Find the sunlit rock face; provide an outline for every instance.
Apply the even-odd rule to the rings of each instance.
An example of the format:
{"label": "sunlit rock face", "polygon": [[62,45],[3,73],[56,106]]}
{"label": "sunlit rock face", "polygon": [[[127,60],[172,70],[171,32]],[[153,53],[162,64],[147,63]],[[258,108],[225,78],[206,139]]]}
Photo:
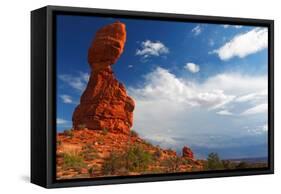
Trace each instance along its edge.
{"label": "sunlit rock face", "polygon": [[96,130],[107,130],[116,132],[120,132],[128,134],[133,124],[133,112],[135,105],[134,100],[128,96],[124,85],[118,81],[115,77],[111,67],[119,58],[123,51],[126,39],[126,31],[125,24],[116,21],[115,23],[105,26],[98,30],[95,36],[88,53],[88,59],[91,69],[91,74],[86,89],[81,96],[80,103],[76,108],[73,114],[73,125],[74,129],[85,128]]}

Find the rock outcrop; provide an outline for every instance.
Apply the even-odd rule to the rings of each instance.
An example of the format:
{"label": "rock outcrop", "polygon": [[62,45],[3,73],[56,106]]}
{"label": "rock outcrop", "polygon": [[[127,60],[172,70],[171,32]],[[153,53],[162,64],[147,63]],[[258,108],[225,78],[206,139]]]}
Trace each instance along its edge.
{"label": "rock outcrop", "polygon": [[182,150],[182,157],[191,158],[189,159],[194,159],[194,155],[191,149],[185,146],[184,146]]}
{"label": "rock outcrop", "polygon": [[117,60],[120,56],[122,54],[126,39],[126,33],[125,24],[118,22],[106,26],[98,30],[88,52],[88,59],[91,69],[91,73],[89,81],[85,91],[81,96],[80,103],[76,108],[73,114],[73,125],[74,129],[85,128],[96,130],[106,130],[128,134],[133,124],[133,112],[135,105],[134,100],[127,95],[124,85],[117,80],[114,75],[111,67]]}

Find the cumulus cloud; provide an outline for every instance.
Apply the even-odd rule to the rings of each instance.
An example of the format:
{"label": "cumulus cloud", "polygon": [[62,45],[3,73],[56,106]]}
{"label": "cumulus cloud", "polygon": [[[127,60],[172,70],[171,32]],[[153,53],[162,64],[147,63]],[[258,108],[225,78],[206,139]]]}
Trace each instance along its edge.
{"label": "cumulus cloud", "polygon": [[200,34],[201,34],[202,30],[202,27],[199,25],[198,25],[192,29],[191,32],[196,36]]}
{"label": "cumulus cloud", "polygon": [[203,106],[209,108],[217,108],[227,103],[235,97],[231,95],[226,95],[221,89],[211,88],[207,89],[196,83],[178,78],[167,70],[163,68],[159,67],[154,71],[145,76],[145,85],[141,88],[129,88],[131,95],[138,99],[143,100],[162,100],[166,101],[182,103],[183,106],[192,106],[190,107],[199,106]]}
{"label": "cumulus cloud", "polygon": [[268,104],[266,103],[262,104],[260,104],[250,108],[241,113],[241,115],[252,115],[262,113],[267,113],[268,109]]}
{"label": "cumulus cloud", "polygon": [[211,52],[218,54],[219,58],[222,60],[228,60],[234,57],[244,58],[245,57],[249,55],[260,51],[268,47],[268,32],[267,28],[262,28],[258,27],[245,33],[242,33],[237,35],[232,39],[221,47]]}
{"label": "cumulus cloud", "polygon": [[228,116],[233,115],[233,113],[227,110],[221,110],[217,112],[215,112],[219,115],[224,115]]}
{"label": "cumulus cloud", "polygon": [[204,89],[213,88],[219,88],[229,94],[233,94],[238,97],[239,96],[243,96],[247,94],[254,93],[262,93],[267,90],[267,76],[253,76],[245,75],[238,73],[222,73],[208,78],[201,87],[206,88]]}
{"label": "cumulus cloud", "polygon": [[56,121],[57,125],[64,125],[69,123],[70,122],[61,118],[57,118]]}
{"label": "cumulus cloud", "polygon": [[61,100],[62,98],[63,103],[68,104],[73,104],[74,102],[71,96],[64,94],[65,95],[60,95]]}
{"label": "cumulus cloud", "polygon": [[[230,136],[249,135],[249,133],[243,128],[245,125],[254,128],[253,124],[263,121],[266,122],[267,114],[259,114],[255,117],[250,117],[240,114],[250,107],[267,102],[265,98],[256,97],[256,101],[254,103],[245,96],[252,94],[261,94],[267,87],[267,81],[266,77],[260,76],[249,76],[236,73],[223,73],[216,75],[210,77],[204,81],[195,81],[191,79],[179,77],[164,68],[158,67],[153,71],[144,76],[141,84],[128,88],[129,95],[135,100],[136,104],[134,112],[134,129],[138,131],[141,136],[155,143],[165,147],[175,147],[179,148],[186,143],[189,145],[203,145],[208,147],[215,143],[217,146],[217,140],[203,139],[212,135]],[[172,137],[174,137],[185,137],[184,142]],[[221,145],[227,142],[220,142]]]}
{"label": "cumulus cloud", "polygon": [[192,73],[196,73],[200,71],[200,69],[199,65],[197,65],[193,63],[186,63],[186,66],[185,64],[184,68]]}
{"label": "cumulus cloud", "polygon": [[243,128],[246,129],[249,134],[254,135],[259,135],[265,133],[267,133],[268,129],[268,127],[267,122],[266,124],[260,125],[253,127],[249,127],[247,126]]}
{"label": "cumulus cloud", "polygon": [[240,29],[238,28],[242,28],[242,26],[241,25],[223,25],[223,28],[231,28],[229,27]]}
{"label": "cumulus cloud", "polygon": [[237,97],[236,101],[239,102],[246,102],[255,103],[262,100],[266,101],[268,96],[266,95],[268,94],[267,90],[265,90],[258,92],[250,93]]}
{"label": "cumulus cloud", "polygon": [[143,58],[147,58],[151,56],[159,56],[163,54],[168,54],[169,52],[169,50],[162,42],[158,41],[154,41],[154,42],[150,40],[146,40],[146,41],[141,42],[141,48],[137,49],[136,51],[136,55],[142,56]]}
{"label": "cumulus cloud", "polygon": [[80,92],[84,90],[89,79],[89,74],[87,73],[79,72],[79,75],[75,76],[70,74],[63,74],[58,76],[60,80],[61,80],[68,85],[73,88],[79,91]]}

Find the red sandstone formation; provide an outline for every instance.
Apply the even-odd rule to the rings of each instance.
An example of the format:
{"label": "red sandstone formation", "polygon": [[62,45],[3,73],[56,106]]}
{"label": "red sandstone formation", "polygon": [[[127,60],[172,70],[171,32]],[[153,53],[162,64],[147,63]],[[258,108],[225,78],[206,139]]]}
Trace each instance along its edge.
{"label": "red sandstone formation", "polygon": [[182,150],[182,156],[185,157],[189,158],[194,159],[194,157],[193,153],[191,149],[185,146],[184,146]]}
{"label": "red sandstone formation", "polygon": [[102,27],[96,34],[88,53],[88,59],[91,69],[91,73],[89,81],[85,91],[81,96],[80,103],[76,108],[73,114],[73,125],[74,129],[85,128],[96,130],[105,130],[122,132],[128,134],[133,124],[133,112],[135,105],[133,99],[127,95],[124,85],[117,80],[114,75],[111,66],[115,63],[122,53],[126,39],[126,33],[125,24],[116,21],[115,23]]}

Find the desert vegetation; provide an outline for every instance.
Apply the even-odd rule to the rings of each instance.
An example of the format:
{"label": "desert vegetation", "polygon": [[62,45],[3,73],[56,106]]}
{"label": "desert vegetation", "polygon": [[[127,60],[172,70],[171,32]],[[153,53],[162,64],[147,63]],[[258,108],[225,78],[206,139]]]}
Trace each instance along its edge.
{"label": "desert vegetation", "polygon": [[115,133],[105,129],[97,131],[84,129],[78,130],[67,130],[57,135],[57,177],[65,179],[70,178],[84,178],[106,176],[138,175],[143,174],[168,173],[205,171],[220,170],[230,170],[250,168],[257,168],[266,167],[265,163],[249,163],[242,161],[222,160],[217,153],[210,153],[205,160],[196,160],[193,156],[191,149],[184,147],[182,156],[171,149],[164,149],[159,146],[153,145],[147,141],[140,138],[136,131],[131,131],[130,134],[123,134]]}
{"label": "desert vegetation", "polygon": [[205,161],[204,159],[203,162],[204,170],[233,170],[237,169],[256,168],[260,168],[267,167],[267,164],[263,162],[253,162],[253,163],[242,161],[225,160],[221,160],[218,154],[216,153],[210,153]]}

